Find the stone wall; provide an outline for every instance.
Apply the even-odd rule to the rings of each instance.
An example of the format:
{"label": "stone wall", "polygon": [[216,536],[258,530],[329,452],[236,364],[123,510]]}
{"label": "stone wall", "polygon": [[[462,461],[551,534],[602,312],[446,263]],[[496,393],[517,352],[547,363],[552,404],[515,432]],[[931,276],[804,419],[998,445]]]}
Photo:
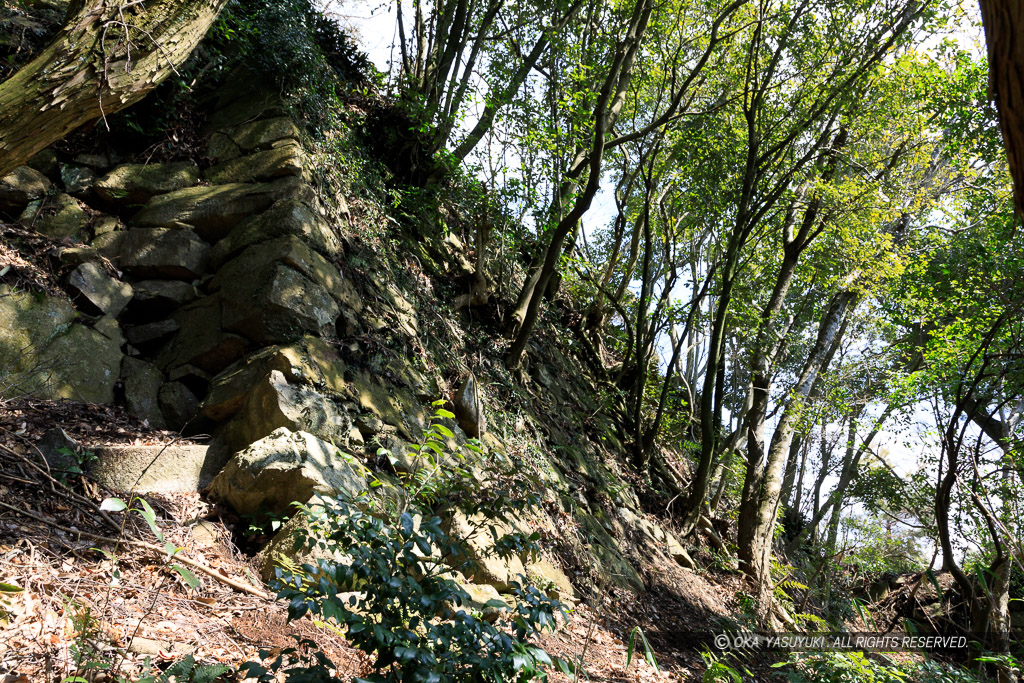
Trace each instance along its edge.
{"label": "stone wall", "polygon": [[[188,479],[243,514],[287,511],[289,502],[366,488],[366,468],[381,447],[390,451],[394,470],[408,470],[445,378],[424,371],[409,357],[374,363],[374,335],[395,334],[421,350],[417,295],[396,285],[379,268],[353,266],[353,243],[321,201],[300,131],[272,91],[237,76],[221,92],[207,126],[208,169],[185,162],[134,165],[88,155],[62,160],[47,152],[0,181],[0,210],[58,241],[66,299],[0,288],[0,359],[23,393],[101,403],[119,401],[154,428],[213,433],[214,440],[188,468]],[[584,493],[610,476],[594,443],[557,425],[554,410],[543,427],[549,441],[539,469],[553,486],[549,501],[576,519],[582,534],[563,537],[563,545],[617,585],[641,591],[644,582],[624,555],[617,538],[631,538],[687,565],[689,558],[677,539],[637,513],[640,504],[627,488],[620,489],[609,515]],[[476,579],[504,590],[514,573],[525,570],[563,597],[571,597],[574,585],[555,561],[536,559],[513,565],[485,568]],[[503,434],[486,433],[486,404],[469,375],[461,372],[464,382],[453,398],[465,397],[460,422],[495,453],[504,453]],[[531,374],[546,397],[560,403],[587,392],[564,379],[575,361],[559,355],[556,372],[536,363]],[[473,272],[459,239],[451,235],[440,245],[416,245],[421,258],[455,273]],[[523,530],[541,529],[553,539],[560,533],[551,516],[518,521]],[[116,462],[105,462],[97,474],[122,482]],[[467,442],[466,433],[453,422],[452,450]],[[149,478],[152,490],[167,490],[167,482]],[[379,471],[386,486],[395,481]]]}

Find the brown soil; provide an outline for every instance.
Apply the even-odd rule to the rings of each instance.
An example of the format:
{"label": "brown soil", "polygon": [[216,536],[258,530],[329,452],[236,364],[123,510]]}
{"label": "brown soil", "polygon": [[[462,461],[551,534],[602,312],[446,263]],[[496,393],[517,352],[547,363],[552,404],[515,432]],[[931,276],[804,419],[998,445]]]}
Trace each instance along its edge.
{"label": "brown soil", "polygon": [[[367,656],[346,646],[343,639],[305,619],[287,623],[285,605],[271,598],[246,594],[196,571],[201,586],[193,591],[160,554],[142,548],[97,541],[96,537],[135,539],[153,543],[153,534],[138,515],[110,515],[107,522],[96,507],[109,493],[81,477],[61,483],[47,475],[34,452],[34,437],[57,424],[85,447],[108,443],[159,443],[175,436],[145,428],[116,408],[77,405],[67,402],[24,401],[0,406],[0,582],[23,588],[21,592],[0,592],[0,682],[35,681],[55,682],[75,673],[75,642],[88,632],[98,657],[126,674],[140,671],[147,656],[160,667],[189,651],[197,661],[232,666],[258,659],[260,650],[278,651],[293,644],[295,636],[314,640],[339,668],[338,681],[370,673]],[[703,670],[699,644],[709,641],[720,620],[736,610],[733,596],[741,588],[739,576],[689,572],[668,561],[656,560],[641,567],[650,591],[640,596],[612,588],[576,607],[560,631],[542,637],[539,644],[551,654],[582,662],[591,681],[698,681]],[[231,542],[232,532],[199,494],[146,495],[156,512],[163,535],[188,557],[241,584],[261,588],[252,561]],[[634,626],[641,626],[655,651],[659,671],[645,662],[640,646],[627,667],[627,644]],[[552,681],[572,680],[554,673]],[[83,627],[87,614],[93,626]]]}

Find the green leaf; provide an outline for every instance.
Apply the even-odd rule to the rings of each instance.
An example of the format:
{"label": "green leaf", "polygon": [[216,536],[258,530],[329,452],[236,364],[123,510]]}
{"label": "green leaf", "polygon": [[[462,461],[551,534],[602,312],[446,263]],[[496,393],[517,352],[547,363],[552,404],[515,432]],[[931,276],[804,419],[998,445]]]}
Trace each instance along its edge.
{"label": "green leaf", "polygon": [[163,536],[159,527],[156,523],[156,516],[155,512],[148,502],[145,499],[139,498],[137,499],[142,507],[135,509],[145,520],[157,538],[163,541]]}
{"label": "green leaf", "polygon": [[442,418],[453,419],[455,418],[455,414],[447,410],[440,408],[438,408],[435,413],[435,415]]}
{"label": "green leaf", "polygon": [[172,564],[171,569],[178,573],[186,583],[193,589],[198,589],[201,584],[200,580],[190,571],[178,564]]}
{"label": "green leaf", "polygon": [[102,501],[100,505],[100,511],[119,512],[124,510],[127,508],[127,504],[120,498],[113,497],[111,498],[107,498]]}

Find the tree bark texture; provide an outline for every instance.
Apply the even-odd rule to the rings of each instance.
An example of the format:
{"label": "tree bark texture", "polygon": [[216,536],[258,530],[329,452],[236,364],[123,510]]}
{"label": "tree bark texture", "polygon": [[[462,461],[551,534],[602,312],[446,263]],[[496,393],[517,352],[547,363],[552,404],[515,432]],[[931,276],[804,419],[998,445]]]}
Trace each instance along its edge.
{"label": "tree bark texture", "polygon": [[124,3],[86,0],[72,3],[65,25],[50,44],[32,61],[0,85],[0,175],[4,175],[82,125],[120,110],[138,101],[174,72],[202,39],[227,0],[128,0]]}
{"label": "tree bark texture", "polygon": [[1018,0],[979,0],[986,37],[990,74],[990,96],[995,99],[999,113],[999,118],[1014,186],[1015,205],[1018,216],[1024,216],[1024,42],[1020,39],[1024,31],[1024,5]]}

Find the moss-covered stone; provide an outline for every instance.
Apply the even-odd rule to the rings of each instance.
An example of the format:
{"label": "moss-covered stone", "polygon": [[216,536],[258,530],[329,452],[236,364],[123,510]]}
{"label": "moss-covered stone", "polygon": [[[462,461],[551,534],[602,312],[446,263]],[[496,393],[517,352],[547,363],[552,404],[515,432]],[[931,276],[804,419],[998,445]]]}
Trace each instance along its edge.
{"label": "moss-covered stone", "polygon": [[295,176],[300,177],[304,175],[306,160],[305,155],[297,140],[281,140],[270,149],[257,152],[220,163],[207,170],[206,177],[211,183],[243,183],[267,180],[285,176]]}
{"label": "moss-covered stone", "polygon": [[202,405],[202,414],[216,420],[223,420],[234,414],[257,383],[274,370],[280,371],[288,382],[308,384],[327,392],[337,394],[343,393],[348,385],[344,377],[346,366],[336,351],[319,338],[307,336],[292,344],[268,347],[229,367],[212,380],[209,391]]}
{"label": "moss-covered stone", "polygon": [[119,166],[95,183],[94,188],[97,195],[105,201],[125,205],[142,205],[153,197],[196,185],[200,177],[198,167],[188,161],[162,164],[128,164]]}

